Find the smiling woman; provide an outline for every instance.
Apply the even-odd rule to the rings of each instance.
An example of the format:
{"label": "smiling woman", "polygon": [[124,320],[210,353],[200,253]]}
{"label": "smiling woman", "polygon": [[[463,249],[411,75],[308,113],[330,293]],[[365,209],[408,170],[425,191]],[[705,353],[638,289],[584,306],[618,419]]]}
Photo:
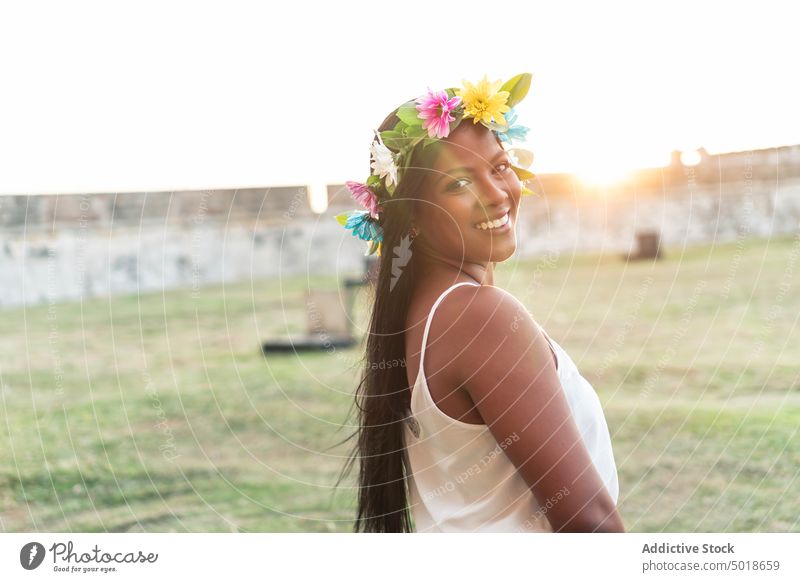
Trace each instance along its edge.
{"label": "smiling woman", "polygon": [[493,132],[481,125],[463,123],[453,131],[446,143],[440,145],[438,155],[419,197],[411,207],[416,219],[413,226],[424,235],[416,246],[428,258],[459,258],[459,263],[477,264],[503,261],[512,256],[516,248],[515,226],[522,190],[521,183],[512,170],[509,155],[502,147]]}
{"label": "smiling woman", "polygon": [[[502,84],[484,81],[429,94],[400,106],[384,120],[371,147],[371,174],[365,183],[348,182],[349,189],[365,209],[338,216],[340,223],[369,244],[368,253],[377,252],[380,258],[362,376],[356,394],[358,414],[355,449],[341,475],[359,463],[358,511],[354,530],[371,532],[438,531],[623,531],[617,508],[618,482],[608,429],[598,397],[563,349],[544,332],[524,306],[509,293],[493,285],[493,264],[512,258],[517,246],[516,228],[522,196],[530,193],[523,183],[534,175],[513,163],[519,158],[508,146],[528,130],[517,125],[513,106],[526,95],[531,76],[523,73]],[[385,361],[404,361],[404,367],[378,366]]]}

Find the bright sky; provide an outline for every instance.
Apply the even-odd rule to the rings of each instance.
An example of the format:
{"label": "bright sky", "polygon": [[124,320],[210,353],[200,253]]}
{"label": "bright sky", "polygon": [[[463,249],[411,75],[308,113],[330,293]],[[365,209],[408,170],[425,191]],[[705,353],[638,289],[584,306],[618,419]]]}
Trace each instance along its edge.
{"label": "bright sky", "polygon": [[797,80],[797,22],[790,3],[612,2],[439,2],[411,0],[384,2],[197,2],[129,2],[40,2],[28,0],[0,7],[0,193],[45,193],[143,191],[333,183],[367,178],[371,132],[395,106],[426,91],[481,78],[504,79],[526,70],[534,75],[530,92],[519,108],[519,122],[531,128],[526,146],[535,152],[534,172],[571,171],[597,176],[666,163],[671,150],[704,147],[712,153],[800,143],[800,84]]}

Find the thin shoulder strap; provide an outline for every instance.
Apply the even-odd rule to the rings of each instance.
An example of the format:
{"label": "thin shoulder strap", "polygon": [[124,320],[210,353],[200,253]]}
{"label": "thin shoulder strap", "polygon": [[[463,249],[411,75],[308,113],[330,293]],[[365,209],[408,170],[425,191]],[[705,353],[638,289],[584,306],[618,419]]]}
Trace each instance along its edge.
{"label": "thin shoulder strap", "polygon": [[430,311],[426,323],[423,336],[420,357],[420,361],[419,368],[421,372],[423,369],[424,355],[427,344],[428,336],[433,316],[438,306],[450,291],[460,286],[464,285],[481,286],[477,283],[465,282],[458,282],[447,289],[437,298]]}

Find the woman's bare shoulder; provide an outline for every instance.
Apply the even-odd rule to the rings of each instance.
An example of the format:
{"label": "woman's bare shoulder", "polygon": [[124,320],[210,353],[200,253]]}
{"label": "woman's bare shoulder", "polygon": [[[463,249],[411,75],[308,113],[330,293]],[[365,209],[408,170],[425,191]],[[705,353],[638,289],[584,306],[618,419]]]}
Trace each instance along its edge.
{"label": "woman's bare shoulder", "polygon": [[472,337],[464,334],[480,334],[483,339],[502,336],[509,332],[530,331],[538,327],[527,307],[511,293],[499,287],[488,285],[479,286],[462,286],[446,303],[447,318],[453,323],[451,331],[463,337]]}
{"label": "woman's bare shoulder", "polygon": [[497,351],[509,353],[533,352],[528,361],[534,365],[541,360],[550,360],[551,353],[539,326],[525,305],[509,292],[499,287],[484,285],[480,286],[463,286],[455,290],[440,307],[444,312],[438,321],[441,326],[436,334],[447,344],[459,347],[451,353],[453,367],[459,370],[459,376],[464,380],[474,375],[478,368],[496,369],[505,358],[497,358]]}

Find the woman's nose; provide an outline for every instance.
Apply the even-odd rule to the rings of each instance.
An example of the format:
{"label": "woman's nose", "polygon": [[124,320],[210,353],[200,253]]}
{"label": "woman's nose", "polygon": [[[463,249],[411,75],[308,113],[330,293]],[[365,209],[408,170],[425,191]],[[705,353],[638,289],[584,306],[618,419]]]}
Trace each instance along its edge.
{"label": "woman's nose", "polygon": [[508,187],[503,180],[493,175],[481,177],[478,182],[478,189],[481,200],[485,206],[503,205],[510,197]]}

